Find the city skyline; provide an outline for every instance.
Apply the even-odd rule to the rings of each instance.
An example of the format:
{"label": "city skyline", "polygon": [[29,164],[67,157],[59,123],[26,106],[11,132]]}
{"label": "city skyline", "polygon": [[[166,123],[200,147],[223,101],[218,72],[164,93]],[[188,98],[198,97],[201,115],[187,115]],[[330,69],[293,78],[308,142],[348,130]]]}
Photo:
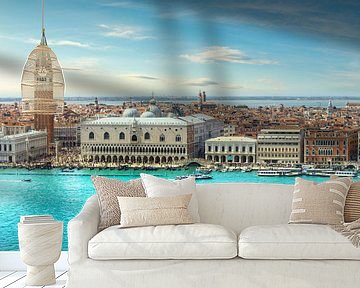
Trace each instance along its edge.
{"label": "city skyline", "polygon": [[[299,5],[294,1],[265,1],[223,1],[220,5],[213,1],[184,1],[170,5],[163,1],[89,1],[77,0],[64,4],[58,1],[46,0],[46,24],[48,43],[58,56],[64,71],[67,87],[66,96],[130,96],[151,95],[152,91],[157,95],[192,96],[199,90],[206,90],[208,95],[225,96],[292,95],[313,96],[359,96],[360,82],[359,24],[356,16],[360,11],[360,5],[353,1],[315,1],[305,1]],[[17,1],[2,0],[0,16],[0,76],[3,80],[0,89],[0,97],[19,97],[21,71],[29,53],[40,40],[41,28],[41,0]]]}

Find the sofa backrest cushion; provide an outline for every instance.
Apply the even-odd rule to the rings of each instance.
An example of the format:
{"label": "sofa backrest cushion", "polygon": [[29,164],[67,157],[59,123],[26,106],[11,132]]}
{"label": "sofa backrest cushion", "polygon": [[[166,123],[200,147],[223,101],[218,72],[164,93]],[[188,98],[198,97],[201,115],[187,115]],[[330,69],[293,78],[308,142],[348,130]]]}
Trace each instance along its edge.
{"label": "sofa backrest cushion", "polygon": [[244,228],[255,225],[278,224],[287,224],[291,210],[292,197],[294,185],[258,183],[212,183],[210,184],[197,184],[197,194],[200,218],[202,223],[216,224],[221,225],[238,233],[240,233]]}

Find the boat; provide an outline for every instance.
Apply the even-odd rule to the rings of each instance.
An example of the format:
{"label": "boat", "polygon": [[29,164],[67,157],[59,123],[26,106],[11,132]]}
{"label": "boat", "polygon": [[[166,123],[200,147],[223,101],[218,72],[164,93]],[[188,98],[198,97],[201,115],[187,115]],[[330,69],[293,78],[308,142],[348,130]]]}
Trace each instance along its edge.
{"label": "boat", "polygon": [[259,170],[257,174],[259,176],[299,176],[303,174],[301,170],[297,169],[291,169],[289,168],[283,169],[279,168],[281,169],[263,170]]}
{"label": "boat", "polygon": [[207,180],[212,179],[214,178],[210,175],[204,174],[191,174],[189,175],[184,175],[178,176],[177,175],[176,180],[188,179],[187,178],[191,177],[195,177],[195,180]]}
{"label": "boat", "polygon": [[196,172],[203,174],[210,174],[212,171],[212,169],[201,168],[197,168],[199,169],[196,169]]}
{"label": "boat", "polygon": [[155,171],[159,169],[155,167],[147,166],[149,167],[145,167],[144,170],[149,171]]}
{"label": "boat", "polygon": [[346,170],[348,171],[336,171],[334,175],[340,177],[357,177],[358,173],[356,171],[352,171]]}
{"label": "boat", "polygon": [[323,169],[315,168],[305,169],[305,174],[308,176],[315,176],[324,177],[328,177],[335,174],[335,171],[331,169]]}
{"label": "boat", "polygon": [[20,181],[25,182],[32,182],[32,180],[30,179],[23,179]]}
{"label": "boat", "polygon": [[74,172],[74,170],[70,168],[65,168],[60,171],[66,173],[70,173]]}

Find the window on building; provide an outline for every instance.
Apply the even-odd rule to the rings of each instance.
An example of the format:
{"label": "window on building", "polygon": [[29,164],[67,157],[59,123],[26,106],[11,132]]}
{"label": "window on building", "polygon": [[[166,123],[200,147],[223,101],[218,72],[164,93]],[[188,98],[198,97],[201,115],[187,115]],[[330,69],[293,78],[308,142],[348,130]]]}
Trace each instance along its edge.
{"label": "window on building", "polygon": [[165,137],[162,133],[159,138],[160,143],[161,142],[165,142]]}
{"label": "window on building", "polygon": [[208,152],[211,152],[211,146],[208,146]]}
{"label": "window on building", "polygon": [[9,151],[12,151],[12,146],[13,145],[9,144]]}
{"label": "window on building", "polygon": [[110,138],[110,134],[107,132],[105,132],[103,136],[104,141],[105,140],[109,140]]}
{"label": "window on building", "polygon": [[147,131],[144,135],[144,139],[146,140],[150,140],[150,135]]}
{"label": "window on building", "polygon": [[244,146],[242,146],[242,152],[245,152],[246,147]]}
{"label": "window on building", "polygon": [[251,145],[249,148],[249,152],[252,153],[253,151],[253,147]]}
{"label": "window on building", "polygon": [[89,140],[94,140],[94,134],[95,133],[91,132],[89,134]]}
{"label": "window on building", "polygon": [[180,135],[176,135],[176,142],[181,142],[181,136]]}
{"label": "window on building", "polygon": [[230,152],[232,152],[232,147],[230,145],[228,148],[229,153]]}
{"label": "window on building", "polygon": [[137,136],[136,135],[132,135],[131,141],[132,140],[133,141],[137,141]]}
{"label": "window on building", "polygon": [[215,152],[218,152],[218,146],[215,146]]}
{"label": "window on building", "polygon": [[239,147],[237,145],[235,148],[236,153],[237,152],[239,152]]}
{"label": "window on building", "polygon": [[125,135],[122,131],[120,134],[119,132],[119,138],[120,140],[124,140],[125,139]]}
{"label": "window on building", "polygon": [[221,150],[223,151],[221,152],[225,152],[225,146],[222,146]]}

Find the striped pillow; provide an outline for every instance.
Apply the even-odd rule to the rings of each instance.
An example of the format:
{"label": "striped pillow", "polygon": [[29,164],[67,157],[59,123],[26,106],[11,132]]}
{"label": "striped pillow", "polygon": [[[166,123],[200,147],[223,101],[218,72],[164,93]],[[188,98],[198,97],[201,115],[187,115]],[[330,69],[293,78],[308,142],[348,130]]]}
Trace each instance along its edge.
{"label": "striped pillow", "polygon": [[350,178],[346,178],[336,179],[320,183],[304,180],[300,178],[296,178],[293,197],[292,210],[289,223],[302,223],[325,224],[332,224],[330,225],[341,224],[344,222],[344,212],[345,200],[350,186],[352,182]]}
{"label": "striped pillow", "polygon": [[[349,223],[357,220],[360,219],[360,181],[356,181],[358,182],[353,182],[350,187],[346,198],[344,210],[344,219],[345,223]],[[337,179],[340,177],[331,174],[330,179],[332,180]]]}
{"label": "striped pillow", "polygon": [[344,213],[345,222],[347,223],[355,221],[359,219],[360,219],[360,181],[356,181],[358,182],[353,182],[350,187],[346,200],[345,204]]}

